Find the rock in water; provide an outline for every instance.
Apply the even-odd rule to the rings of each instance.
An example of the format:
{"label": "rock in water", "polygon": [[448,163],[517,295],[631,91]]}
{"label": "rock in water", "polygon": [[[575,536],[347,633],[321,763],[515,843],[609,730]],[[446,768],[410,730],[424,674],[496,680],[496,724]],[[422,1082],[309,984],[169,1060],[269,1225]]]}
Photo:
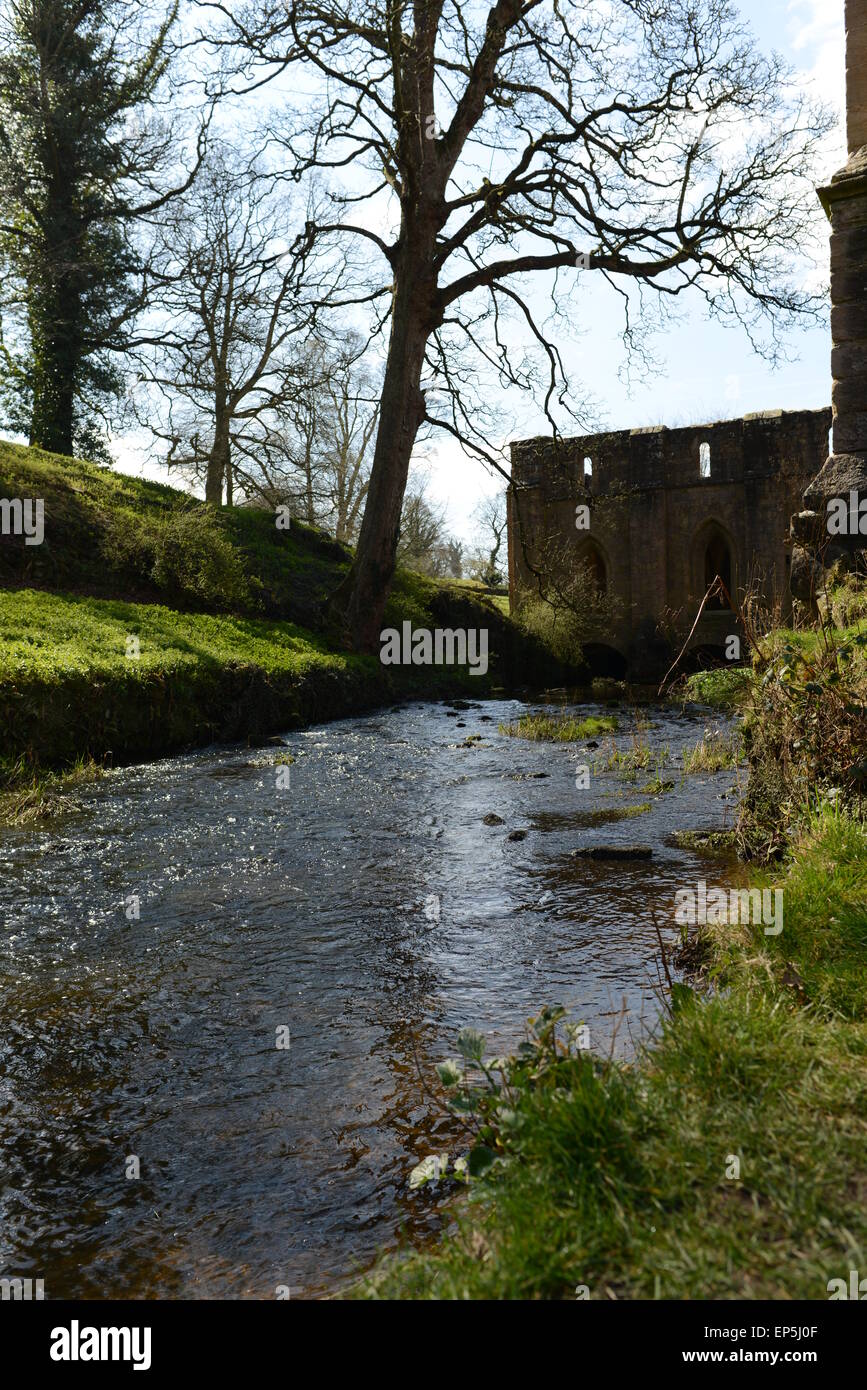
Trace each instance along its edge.
{"label": "rock in water", "polygon": [[595,845],[573,849],[571,857],[581,857],[599,860],[646,860],[652,858],[652,850],[650,846],[634,845]]}

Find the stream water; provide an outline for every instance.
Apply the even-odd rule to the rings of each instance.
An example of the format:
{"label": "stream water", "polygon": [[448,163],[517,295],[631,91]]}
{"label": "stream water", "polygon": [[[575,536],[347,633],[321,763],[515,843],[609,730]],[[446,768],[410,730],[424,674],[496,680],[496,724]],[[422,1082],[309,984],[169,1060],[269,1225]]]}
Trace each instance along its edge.
{"label": "stream water", "polygon": [[[425,1094],[418,1075],[449,1054],[462,1025],[480,1028],[498,1053],[520,1042],[524,1020],[546,1003],[561,1003],[588,1026],[593,1049],[626,1053],[651,1029],[658,1012],[654,908],[671,943],[675,887],[727,880],[729,871],[670,844],[676,828],[718,829],[734,819],[734,773],[680,778],[680,757],[719,717],[649,708],[646,741],[671,759],[659,774],[675,786],[655,798],[640,791],[652,769],[631,782],[603,767],[613,740],[600,735],[598,749],[505,737],[497,724],[540,705],[488,700],[465,708],[423,703],[285,735],[285,750],[218,748],[113,772],[78,795],[79,808],[51,827],[0,831],[0,1273],[44,1278],[46,1297],[274,1297],[278,1285],[309,1298],[334,1290],[404,1233],[422,1242],[441,1226],[443,1203],[428,1189],[410,1193],[407,1175],[422,1156],[451,1146],[451,1127]],[[649,845],[651,860],[607,862],[571,856],[573,848],[605,843]],[[622,710],[613,746],[630,747],[635,717]],[[631,819],[593,820],[650,801],[652,809]],[[576,786],[576,765],[595,761],[589,789]]]}

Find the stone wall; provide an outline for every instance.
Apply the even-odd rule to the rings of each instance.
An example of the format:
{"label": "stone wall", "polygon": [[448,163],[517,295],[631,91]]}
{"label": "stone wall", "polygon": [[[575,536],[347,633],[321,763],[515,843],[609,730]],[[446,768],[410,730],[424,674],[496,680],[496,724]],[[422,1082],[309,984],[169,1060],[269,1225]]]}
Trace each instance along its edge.
{"label": "stone wall", "polygon": [[[818,192],[830,222],[833,439],[830,454],[804,494],[803,507],[792,519],[793,550],[791,587],[796,597],[813,606],[825,582],[825,570],[836,564],[867,573],[867,0],[845,0],[846,41],[847,163]],[[842,502],[848,518],[845,532],[831,520],[832,510]]]}
{"label": "stone wall", "polygon": [[[513,611],[535,587],[534,573],[552,542],[566,547],[576,566],[593,553],[604,565],[606,590],[617,600],[617,620],[598,639],[635,678],[655,676],[671,656],[671,647],[659,633],[660,620],[669,614],[688,632],[704,593],[708,545],[728,547],[733,594],[741,595],[750,581],[758,581],[764,602],[790,614],[788,520],[827,453],[831,410],[765,412],[740,419],[674,429],[660,427],[598,434],[556,442],[544,437],[512,444],[512,484],[509,501],[509,576]],[[690,645],[721,650],[737,626],[730,610],[706,613]],[[590,529],[576,529],[576,506],[589,506]],[[709,452],[709,476],[702,476],[702,456]]]}

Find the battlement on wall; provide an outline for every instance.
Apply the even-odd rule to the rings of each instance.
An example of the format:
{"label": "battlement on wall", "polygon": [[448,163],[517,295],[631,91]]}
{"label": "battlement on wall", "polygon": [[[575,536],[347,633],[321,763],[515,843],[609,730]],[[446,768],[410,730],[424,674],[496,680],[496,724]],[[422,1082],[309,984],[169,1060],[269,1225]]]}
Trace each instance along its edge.
{"label": "battlement on wall", "polygon": [[731,420],[673,428],[658,426],[593,434],[557,441],[545,436],[512,443],[512,480],[520,487],[563,487],[571,493],[582,487],[597,495],[671,488],[704,487],[718,483],[740,483],[764,477],[810,477],[827,453],[832,409],[759,412]]}

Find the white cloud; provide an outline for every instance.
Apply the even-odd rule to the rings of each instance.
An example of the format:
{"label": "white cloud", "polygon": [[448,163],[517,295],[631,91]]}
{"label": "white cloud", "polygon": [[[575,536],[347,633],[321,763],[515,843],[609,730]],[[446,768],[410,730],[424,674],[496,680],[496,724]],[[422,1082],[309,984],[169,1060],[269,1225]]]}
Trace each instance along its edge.
{"label": "white cloud", "polygon": [[845,129],[845,29],[843,0],[788,0],[788,34],[794,62],[800,66],[805,84],[814,94],[835,107],[840,119],[839,127],[829,138],[827,148],[829,173],[845,161],[846,153]]}

